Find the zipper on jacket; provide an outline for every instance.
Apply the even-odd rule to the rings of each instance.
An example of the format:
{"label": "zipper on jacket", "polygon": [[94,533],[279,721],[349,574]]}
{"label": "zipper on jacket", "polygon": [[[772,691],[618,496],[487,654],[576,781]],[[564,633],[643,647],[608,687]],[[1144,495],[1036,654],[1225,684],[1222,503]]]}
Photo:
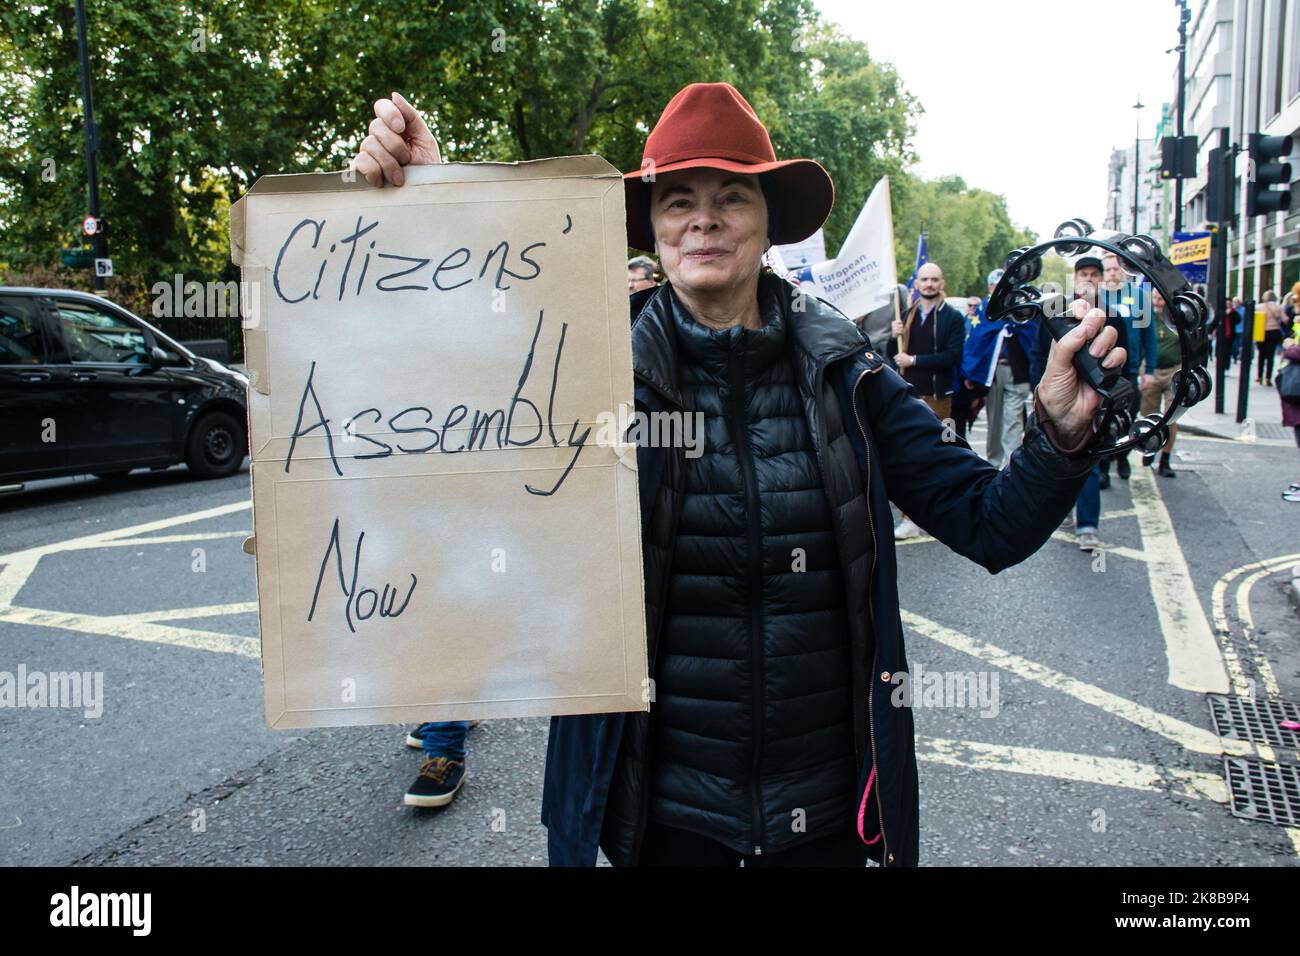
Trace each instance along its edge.
{"label": "zipper on jacket", "polygon": [[[881,859],[883,867],[887,865],[890,858],[887,836],[885,832],[883,806],[880,796],[882,782],[876,749],[876,738],[874,730],[874,688],[877,677],[876,662],[879,645],[885,635],[874,634],[872,666],[868,676],[867,694],[869,734],[873,765],[877,777],[876,784],[877,805],[883,846]],[[867,478],[866,497],[868,520],[873,542],[873,551],[871,568],[868,580],[868,597],[869,613],[874,631],[875,624],[874,607],[872,597],[872,587],[879,548],[871,506],[871,479],[872,457],[871,444],[861,418],[857,398],[858,389],[867,375],[872,373],[870,369],[864,369],[854,385],[851,395],[854,415],[863,438],[867,454]]]}
{"label": "zipper on jacket", "polygon": [[741,329],[732,340],[729,358],[731,391],[730,399],[733,437],[745,489],[746,503],[747,565],[747,603],[750,631],[752,679],[752,736],[751,797],[753,805],[752,839],[754,855],[761,855],[765,832],[759,777],[762,751],[763,703],[762,631],[761,614],[762,586],[762,546],[757,481],[752,455],[745,404],[744,357],[745,330]]}

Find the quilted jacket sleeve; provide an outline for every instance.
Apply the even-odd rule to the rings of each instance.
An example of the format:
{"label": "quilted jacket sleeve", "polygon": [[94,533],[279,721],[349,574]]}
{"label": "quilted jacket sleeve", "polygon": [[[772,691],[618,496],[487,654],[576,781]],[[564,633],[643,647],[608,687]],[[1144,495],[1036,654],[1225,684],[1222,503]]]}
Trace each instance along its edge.
{"label": "quilted jacket sleeve", "polygon": [[895,372],[887,368],[863,377],[858,400],[863,402],[889,498],[921,527],[955,551],[995,573],[1020,562],[1035,552],[1053,533],[1072,506],[1095,461],[1080,449],[1060,449],[1032,414],[1021,447],[1014,452],[1007,467],[1000,472],[975,453],[964,440],[957,439]]}

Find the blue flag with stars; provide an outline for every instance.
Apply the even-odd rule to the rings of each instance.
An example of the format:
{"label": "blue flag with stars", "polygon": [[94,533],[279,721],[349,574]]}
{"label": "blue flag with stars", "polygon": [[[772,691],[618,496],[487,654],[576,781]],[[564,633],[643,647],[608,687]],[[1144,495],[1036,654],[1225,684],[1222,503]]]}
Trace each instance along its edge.
{"label": "blue flag with stars", "polygon": [[910,295],[914,290],[914,285],[920,268],[928,262],[926,233],[922,232],[919,237],[915,266],[912,275],[907,284]]}

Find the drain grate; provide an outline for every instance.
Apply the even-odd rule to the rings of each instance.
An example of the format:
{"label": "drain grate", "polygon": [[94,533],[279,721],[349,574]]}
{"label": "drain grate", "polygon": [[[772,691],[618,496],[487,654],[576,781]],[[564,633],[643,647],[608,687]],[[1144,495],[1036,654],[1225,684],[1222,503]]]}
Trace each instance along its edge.
{"label": "drain grate", "polygon": [[1291,766],[1224,756],[1224,769],[1230,795],[1232,814],[1243,818],[1285,826],[1300,826],[1300,769]]}
{"label": "drain grate", "polygon": [[1221,737],[1268,744],[1282,748],[1300,748],[1300,730],[1278,726],[1282,722],[1300,724],[1300,705],[1278,700],[1224,695],[1208,695],[1215,731]]}

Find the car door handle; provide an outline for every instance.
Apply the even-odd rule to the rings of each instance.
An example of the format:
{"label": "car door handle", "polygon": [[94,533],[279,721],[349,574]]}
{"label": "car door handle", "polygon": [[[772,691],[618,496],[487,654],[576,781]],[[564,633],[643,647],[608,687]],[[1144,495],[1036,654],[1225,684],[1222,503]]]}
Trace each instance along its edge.
{"label": "car door handle", "polygon": [[71,374],[72,380],[80,382],[93,381],[97,379],[97,373],[88,371],[75,371]]}
{"label": "car door handle", "polygon": [[19,377],[22,381],[31,382],[40,382],[49,381],[52,377],[50,372],[46,371],[30,371],[19,373]]}

